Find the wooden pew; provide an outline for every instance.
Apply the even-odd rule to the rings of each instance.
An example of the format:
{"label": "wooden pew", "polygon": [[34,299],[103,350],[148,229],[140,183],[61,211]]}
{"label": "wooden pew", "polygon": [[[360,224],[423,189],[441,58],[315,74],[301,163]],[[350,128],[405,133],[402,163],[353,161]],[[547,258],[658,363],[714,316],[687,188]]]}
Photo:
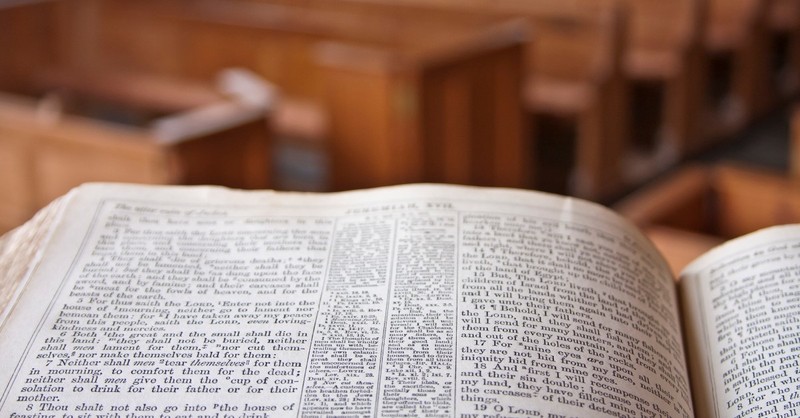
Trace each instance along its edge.
{"label": "wooden pew", "polygon": [[644,229],[646,233],[662,250],[676,272],[701,253],[726,240],[770,226],[800,221],[800,184],[797,180],[769,171],[727,164],[709,167],[690,166],[680,170],[657,183],[630,196],[613,208]]}
{"label": "wooden pew", "polygon": [[[674,152],[665,154],[674,158],[702,150],[718,139],[728,136],[744,126],[751,118],[772,108],[779,97],[787,97],[794,87],[798,67],[791,67],[800,63],[800,38],[794,38],[800,31],[800,2],[792,0],[679,0],[666,2],[654,0],[625,0],[629,13],[629,47],[625,61],[626,74],[635,81],[646,82],[655,78],[664,80],[668,73],[679,74],[663,91],[663,135],[672,140]],[[656,160],[642,159],[639,165],[632,167],[634,172],[641,171],[638,167],[651,168],[668,165],[669,159]]]}
{"label": "wooden pew", "polygon": [[800,89],[800,0],[763,0],[767,2],[766,19],[766,26],[768,33],[768,49],[769,53],[767,74],[771,97],[777,98],[768,104],[779,104],[796,95]]}
{"label": "wooden pew", "polygon": [[[540,145],[538,162],[543,166],[541,177],[562,177],[563,167],[568,168],[566,186],[541,183],[545,189],[591,199],[603,199],[619,192],[626,187],[622,171],[622,158],[629,146],[627,99],[621,67],[623,18],[615,3],[590,1],[586,2],[573,2],[571,8],[565,8],[565,2],[550,1],[546,2],[531,2],[531,7],[523,12],[534,28],[535,40],[530,54],[529,75],[525,93],[528,109],[534,117]],[[554,155],[548,151],[554,149],[572,149],[572,156]],[[561,135],[567,121],[567,135]],[[570,129],[575,139],[569,138]],[[554,141],[570,141],[559,144]]]}
{"label": "wooden pew", "polygon": [[795,222],[800,218],[800,189],[796,180],[772,171],[731,164],[722,164],[710,167],[692,166],[684,168],[651,187],[633,195],[614,207],[638,225],[658,224],[707,234],[729,239],[772,225]]}
{"label": "wooden pew", "polygon": [[627,13],[626,47],[624,61],[624,72],[631,85],[632,143],[632,153],[626,160],[626,173],[633,183],[658,173],[687,155],[697,151],[701,134],[700,118],[696,117],[701,108],[697,104],[705,101],[702,71],[703,0],[623,0]]}
{"label": "wooden pew", "polygon": [[[431,52],[404,58],[403,62],[381,50],[330,42],[320,45],[319,54],[325,72],[332,138],[337,139],[330,144],[332,158],[340,164],[359,168],[351,170],[340,169],[335,173],[334,184],[365,184],[370,181],[361,171],[367,166],[370,173],[384,171],[387,178],[391,173],[411,170],[407,176],[428,181],[483,185],[514,184],[518,187],[530,187],[531,138],[521,134],[524,130],[521,101],[508,101],[506,97],[517,97],[521,88],[521,52],[520,48],[494,51],[491,59],[472,62],[477,45],[461,51],[452,49],[447,60],[440,60],[441,53]],[[390,115],[379,114],[380,104],[393,103],[397,106]],[[353,91],[365,92],[354,96]]]}
{"label": "wooden pew", "polygon": [[707,95],[703,112],[703,123],[708,127],[704,136],[711,141],[729,136],[741,129],[764,107],[762,101],[769,89],[765,72],[768,61],[765,24],[766,1],[762,0],[707,0],[704,42],[707,60]]}
{"label": "wooden pew", "polygon": [[[620,66],[623,16],[615,0],[579,0],[568,2],[549,0],[526,1],[504,0],[488,2],[478,0],[433,2],[416,0],[304,0],[301,4],[317,7],[356,10],[360,13],[375,13],[378,9],[386,13],[413,16],[434,16],[445,21],[475,22],[516,17],[526,19],[535,35],[526,47],[526,81],[523,95],[537,135],[537,188],[591,198],[611,195],[623,188],[620,157],[626,147],[627,131],[625,96]],[[288,0],[262,0],[263,3],[284,2]],[[567,132],[560,136],[559,129]]]}
{"label": "wooden pew", "polygon": [[789,124],[789,129],[790,141],[788,158],[789,164],[789,176],[796,179],[800,179],[800,108],[795,103],[794,106],[791,110]]}
{"label": "wooden pew", "polygon": [[[15,94],[0,93],[0,231],[5,231],[25,221],[37,210],[75,186],[88,181],[112,181],[169,184],[217,184],[242,188],[266,188],[270,186],[270,159],[266,119],[268,103],[255,101],[251,97],[226,97],[199,87],[127,73],[62,73],[48,75],[48,83],[59,85],[60,97],[50,93],[40,100]],[[123,114],[128,121],[146,122],[137,126],[101,120],[96,116],[79,115],[70,110],[104,109],[102,113],[126,103],[132,104],[125,112],[113,115],[118,121]],[[121,85],[150,87],[143,90],[128,90],[133,94],[128,101],[124,96],[125,89],[110,89],[106,98],[102,87]],[[149,108],[152,103],[162,104],[174,111],[164,114],[165,107]],[[114,105],[97,107],[92,104],[105,99]],[[180,109],[174,107],[182,103],[202,103]],[[181,85],[186,87],[187,96],[182,95]]]}
{"label": "wooden pew", "polygon": [[[360,115],[357,121],[369,126],[370,137],[365,139],[366,128],[338,117],[323,117],[331,123],[332,189],[343,189],[415,181],[449,181],[524,187],[530,184],[527,136],[520,99],[519,60],[510,57],[521,54],[519,46],[525,36],[523,28],[481,24],[487,20],[447,23],[422,18],[411,20],[402,16],[376,15],[367,20],[346,10],[315,10],[303,7],[259,2],[209,1],[200,3],[175,0],[144,5],[133,1],[94,2],[74,0],[79,4],[98,5],[94,45],[88,45],[95,66],[136,68],[162,74],[176,74],[190,78],[206,78],[222,66],[235,65],[249,68],[280,86],[282,94],[320,104],[330,113]],[[485,114],[491,121],[484,124],[488,147],[496,155],[509,150],[502,175],[483,175],[496,172],[485,158],[474,158],[470,176],[439,173],[424,167],[425,155],[441,139],[423,126],[437,112],[445,112],[443,118],[463,123],[445,125],[448,138],[458,138],[457,132],[481,130],[470,117],[461,119],[448,112],[463,111],[451,104],[437,106],[424,100],[432,85],[453,86],[466,81],[469,86],[481,85],[510,112]],[[372,65],[376,60],[353,61],[365,67],[349,73],[380,74],[377,78],[360,77],[350,91],[341,90],[331,79],[344,75],[334,72],[330,53],[320,53],[320,42],[352,43],[354,48],[375,49],[385,64]],[[458,144],[457,152],[481,153],[469,151],[472,140]],[[470,101],[471,114],[481,113],[482,105]],[[473,70],[485,65],[494,69],[490,72]],[[449,66],[452,71],[442,72],[436,69]],[[140,27],[151,27],[154,35]],[[497,72],[507,74],[507,78],[496,76]],[[519,87],[513,91],[506,86]]]}
{"label": "wooden pew", "polygon": [[0,50],[2,54],[0,61],[0,89],[8,89],[23,83],[26,74],[32,69],[53,65],[57,58],[57,50],[55,40],[56,16],[55,1],[41,1],[35,3],[20,5],[13,2],[9,4],[0,3]]}

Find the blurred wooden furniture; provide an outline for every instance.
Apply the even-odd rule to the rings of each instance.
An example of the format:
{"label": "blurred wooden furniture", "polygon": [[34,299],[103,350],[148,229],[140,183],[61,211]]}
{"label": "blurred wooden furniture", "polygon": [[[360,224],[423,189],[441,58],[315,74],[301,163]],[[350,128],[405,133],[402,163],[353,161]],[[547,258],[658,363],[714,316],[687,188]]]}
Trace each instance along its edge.
{"label": "blurred wooden furniture", "polygon": [[800,107],[797,106],[797,102],[795,102],[794,107],[791,111],[790,118],[790,126],[789,130],[790,136],[789,154],[788,158],[789,162],[789,175],[793,178],[800,179]]}
{"label": "blurred wooden furniture", "polygon": [[[248,68],[281,88],[281,96],[295,99],[287,102],[316,104],[293,114],[306,113],[313,108],[329,113],[312,119],[325,121],[330,130],[324,143],[331,156],[331,189],[346,189],[418,181],[439,181],[519,187],[530,186],[530,138],[522,109],[520,69],[521,45],[527,35],[524,28],[495,19],[450,23],[432,17],[373,13],[367,20],[361,11],[316,9],[304,4],[210,0],[201,2],[174,0],[143,4],[139,1],[70,0],[63,2],[63,30],[75,39],[89,39],[81,48],[68,46],[65,61],[71,66],[89,66],[93,68],[130,68],[160,74],[202,79],[229,65]],[[429,100],[432,87],[451,98],[456,89],[467,88],[465,94],[490,101],[471,100],[463,102]],[[432,164],[438,149],[445,149],[454,157],[466,157],[465,163]],[[290,125],[276,126],[276,135],[299,131]],[[492,102],[505,112],[486,112]],[[343,61],[338,55],[353,57],[350,62]]]}
{"label": "blurred wooden furniture", "polygon": [[705,101],[702,59],[703,13],[704,0],[623,0],[627,13],[627,23],[624,64],[624,72],[630,83],[630,107],[632,127],[631,137],[633,144],[626,159],[626,175],[634,183],[662,171],[683,157],[698,150],[702,133],[698,113],[701,109],[700,103]]}
{"label": "blurred wooden furniture", "polygon": [[[625,187],[622,172],[622,158],[629,143],[627,100],[621,68],[623,19],[616,2],[590,0],[568,2],[548,1],[526,2],[525,7],[520,6],[521,13],[531,22],[535,36],[529,55],[527,84],[525,94],[528,110],[534,117],[539,140],[538,159],[543,180],[566,177],[566,184],[553,186],[542,182],[544,189],[591,199],[599,199],[617,193]],[[551,151],[566,150],[567,159]],[[560,144],[555,141],[569,141],[574,143]]]}
{"label": "blurred wooden furniture", "polygon": [[703,109],[703,123],[707,127],[704,137],[711,141],[728,136],[744,127],[763,106],[760,103],[769,90],[764,72],[768,65],[769,57],[766,41],[765,18],[767,4],[766,0],[706,0],[704,45],[707,62],[707,94]]}
{"label": "blurred wooden furniture", "polygon": [[767,2],[766,20],[769,53],[766,74],[771,92],[768,97],[775,97],[778,102],[772,101],[771,105],[778,104],[789,99],[800,91],[800,0],[762,0]]}
{"label": "blurred wooden furniture", "polygon": [[[357,10],[361,13],[384,13],[410,16],[436,16],[440,20],[473,26],[478,22],[520,18],[529,24],[534,35],[525,47],[525,79],[523,95],[536,137],[535,188],[593,198],[612,195],[624,188],[620,158],[627,143],[626,100],[620,64],[622,49],[623,16],[616,0],[578,0],[567,2],[556,0],[518,1],[447,0],[433,2],[424,0],[309,0],[302,3],[339,10]],[[288,0],[260,0],[261,3],[286,3]]]}
{"label": "blurred wooden furniture", "polygon": [[[335,42],[321,43],[318,52],[327,82],[325,95],[330,115],[331,156],[334,162],[334,186],[369,186],[382,179],[393,181],[399,175],[411,181],[429,181],[481,185],[498,185],[516,187],[530,187],[532,178],[532,138],[526,132],[520,97],[522,72],[520,44],[503,42],[508,47],[499,49],[481,36],[459,44],[451,44],[442,49],[398,56],[379,49]],[[497,32],[498,39],[513,34]]]}
{"label": "blurred wooden furniture", "polygon": [[227,97],[209,88],[130,73],[80,73],[51,71],[39,79],[51,91],[37,99],[16,94],[0,93],[0,232],[24,222],[37,210],[75,186],[87,181],[110,181],[173,184],[217,184],[242,188],[266,188],[270,186],[270,158],[266,118],[269,102],[248,97]]}
{"label": "blurred wooden furniture", "polygon": [[652,186],[638,192],[616,205],[614,209],[644,229],[646,233],[663,252],[675,271],[680,270],[686,263],[710,248],[726,240],[770,226],[800,221],[800,184],[797,180],[769,171],[724,164],[710,167],[688,166]]}
{"label": "blurred wooden furniture", "polygon": [[25,78],[32,68],[40,68],[55,65],[58,55],[58,49],[55,41],[57,37],[56,12],[56,0],[29,2],[24,4],[10,3],[0,3],[0,49],[2,56],[0,60],[0,89],[5,89],[23,83]]}

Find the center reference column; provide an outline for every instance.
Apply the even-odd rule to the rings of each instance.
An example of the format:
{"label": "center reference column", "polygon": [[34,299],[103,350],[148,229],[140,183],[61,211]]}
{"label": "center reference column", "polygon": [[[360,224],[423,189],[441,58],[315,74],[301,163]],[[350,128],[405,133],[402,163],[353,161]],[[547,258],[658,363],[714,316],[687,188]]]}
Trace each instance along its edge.
{"label": "center reference column", "polygon": [[454,383],[455,291],[457,216],[451,211],[424,211],[410,204],[362,210],[339,219],[330,258],[330,267],[317,321],[305,381],[301,414],[377,415],[382,416],[453,415]]}
{"label": "center reference column", "polygon": [[365,415],[371,413],[376,393],[385,308],[389,283],[391,253],[393,240],[394,219],[367,215],[342,218],[338,221],[330,257],[330,265],[314,333],[303,393],[301,413],[315,415],[343,414],[352,415]]}
{"label": "center reference column", "polygon": [[453,211],[445,212],[430,211],[398,222],[398,235],[394,278],[392,285],[385,343],[379,416],[453,416],[455,392],[455,291],[457,216]]}

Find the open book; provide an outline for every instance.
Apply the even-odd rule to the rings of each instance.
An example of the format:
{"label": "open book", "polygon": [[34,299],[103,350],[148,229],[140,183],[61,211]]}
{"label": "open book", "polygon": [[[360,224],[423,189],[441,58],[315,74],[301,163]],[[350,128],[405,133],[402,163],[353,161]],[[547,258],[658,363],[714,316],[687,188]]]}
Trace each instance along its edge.
{"label": "open book", "polygon": [[0,241],[0,275],[6,300],[0,339],[0,415],[22,417],[145,417],[420,416],[458,417],[657,416],[799,416],[800,407],[800,226],[779,227],[738,239],[708,253],[689,266],[677,285],[662,257],[642,234],[610,210],[584,201],[525,191],[429,185],[417,185],[320,195],[233,191],[220,188],[141,186],[97,184],[77,188]]}

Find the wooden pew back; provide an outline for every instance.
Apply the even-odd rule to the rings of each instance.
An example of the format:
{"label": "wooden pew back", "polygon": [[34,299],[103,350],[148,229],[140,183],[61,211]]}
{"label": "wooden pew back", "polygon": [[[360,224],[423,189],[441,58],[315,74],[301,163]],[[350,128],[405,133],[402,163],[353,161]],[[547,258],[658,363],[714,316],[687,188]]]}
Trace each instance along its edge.
{"label": "wooden pew back", "polygon": [[750,35],[749,31],[763,16],[765,8],[765,2],[761,0],[707,0],[706,24],[706,41],[707,47],[713,50],[734,48],[741,43]]}
{"label": "wooden pew back", "polygon": [[534,77],[549,77],[560,79],[586,81],[597,83],[608,79],[618,66],[616,62],[620,52],[617,47],[614,16],[606,14],[607,20],[597,20],[588,25],[581,21],[564,18],[529,18],[538,37],[534,44],[528,64]]}
{"label": "wooden pew back", "polygon": [[[628,14],[627,41],[627,62],[636,54],[657,53],[663,52],[668,53],[677,59],[681,59],[686,50],[699,41],[702,33],[702,2],[698,0],[675,0],[671,1],[645,0],[623,0]],[[667,71],[682,63],[678,62],[668,62],[671,66],[660,71]]]}
{"label": "wooden pew back", "polygon": [[[97,66],[136,68],[145,71],[205,79],[223,66],[244,66],[280,86],[283,94],[320,102],[331,112],[331,136],[329,144],[333,158],[332,187],[338,189],[427,180],[432,171],[423,168],[423,146],[439,141],[420,126],[424,120],[434,120],[426,113],[437,111],[435,106],[422,105],[426,90],[436,83],[423,82],[434,68],[445,66],[461,69],[446,72],[441,83],[448,85],[461,82],[520,86],[519,71],[510,67],[504,51],[520,55],[521,30],[494,30],[499,19],[474,16],[443,21],[434,16],[419,15],[411,19],[408,14],[319,7],[304,3],[296,5],[267,2],[209,1],[199,3],[176,0],[144,5],[136,1],[117,0],[100,7],[95,48]],[[518,160],[529,155],[520,147],[524,136],[521,110],[503,113],[493,112],[486,115],[493,121],[484,125],[491,131],[484,140],[493,149],[502,147],[492,141],[510,133],[515,146],[510,150]],[[320,62],[320,42],[354,43],[355,49],[376,50],[368,55],[381,57],[352,61],[363,69]],[[492,90],[507,109],[522,108],[519,91],[505,90]],[[499,61],[509,79],[471,70],[485,60]],[[448,130],[480,131],[480,118],[451,118],[460,125],[448,125]],[[526,186],[530,179],[495,178],[495,185]],[[474,182],[479,177],[436,177],[437,181]],[[142,35],[141,27],[152,27],[160,42],[152,42],[149,34]],[[506,161],[518,174],[531,164]],[[470,147],[462,144],[459,153]]]}
{"label": "wooden pew back", "polygon": [[700,2],[696,0],[679,0],[666,2],[651,0],[628,0],[628,6],[632,45],[640,43],[654,48],[666,48],[685,47],[697,37],[700,31]]}
{"label": "wooden pew back", "polygon": [[57,62],[57,46],[55,29],[57,25],[57,10],[55,1],[41,1],[30,4],[18,4],[0,5],[0,51],[4,51],[0,60],[0,89],[6,90],[16,87],[25,82],[25,77],[32,69],[45,67]]}
{"label": "wooden pew back", "polygon": [[[526,67],[531,73],[564,79],[596,80],[607,77],[619,56],[618,36],[621,22],[617,0],[539,0],[535,1],[515,0],[503,0],[488,2],[480,0],[468,0],[462,1],[446,0],[433,2],[420,0],[305,0],[300,3],[307,7],[320,8],[326,10],[355,10],[363,16],[374,16],[380,14],[391,14],[408,18],[416,26],[424,26],[427,18],[434,27],[444,22],[453,25],[472,26],[512,18],[523,18],[531,24],[534,36],[528,47]],[[299,3],[286,0],[261,0],[263,3]]]}
{"label": "wooden pew back", "polygon": [[658,225],[730,239],[769,226],[800,221],[800,184],[795,180],[768,171],[725,164],[709,168],[695,166],[684,169],[651,187],[638,192],[617,205],[615,209],[638,225],[643,226]]}
{"label": "wooden pew back", "polygon": [[[621,90],[620,62],[622,49],[623,16],[616,0],[546,0],[530,1],[504,0],[488,2],[479,0],[430,2],[419,0],[344,0],[333,2],[322,0],[308,0],[321,3],[359,5],[366,8],[380,5],[389,9],[446,11],[450,16],[467,14],[497,18],[520,17],[529,23],[534,36],[526,48],[526,80],[524,94],[526,107],[533,115],[551,117],[567,121],[576,133],[574,153],[560,158],[569,166],[568,175],[572,180],[563,179],[555,182],[572,184],[566,189],[552,190],[592,198],[610,195],[622,188],[619,159],[627,137],[625,123],[624,94]],[[546,145],[542,147],[563,148],[559,145]],[[540,183],[537,187],[548,187]]]}
{"label": "wooden pew back", "polygon": [[[517,25],[511,25],[487,39],[484,35],[460,40],[439,50],[418,51],[401,59],[380,49],[359,47],[333,42],[321,44],[319,50],[320,62],[325,69],[326,101],[329,105],[331,130],[331,154],[341,168],[334,173],[334,185],[350,184],[367,185],[370,180],[364,176],[364,166],[372,167],[366,170],[390,181],[427,181],[519,187],[530,187],[531,139],[526,133],[521,100],[521,43],[511,41],[518,36]],[[505,43],[506,47],[498,48],[498,41]]]}
{"label": "wooden pew back", "polygon": [[780,104],[782,99],[789,99],[800,90],[800,0],[770,0],[767,7],[766,25],[769,32],[769,46],[771,50],[769,74],[772,89],[774,90]]}
{"label": "wooden pew back", "polygon": [[647,0],[621,0],[627,14],[626,43],[623,65],[630,96],[631,142],[637,145],[632,147],[625,173],[633,184],[639,184],[666,169],[688,153],[696,150],[701,136],[700,105],[705,100],[704,91],[702,48],[704,0],[679,0],[669,1]]}
{"label": "wooden pew back", "polygon": [[705,25],[704,45],[710,71],[708,81],[709,88],[708,107],[705,111],[709,113],[710,117],[706,124],[708,128],[705,136],[711,139],[718,139],[728,137],[743,127],[755,116],[763,111],[770,100],[768,75],[769,58],[766,34],[765,14],[767,2],[763,0],[708,0]]}

